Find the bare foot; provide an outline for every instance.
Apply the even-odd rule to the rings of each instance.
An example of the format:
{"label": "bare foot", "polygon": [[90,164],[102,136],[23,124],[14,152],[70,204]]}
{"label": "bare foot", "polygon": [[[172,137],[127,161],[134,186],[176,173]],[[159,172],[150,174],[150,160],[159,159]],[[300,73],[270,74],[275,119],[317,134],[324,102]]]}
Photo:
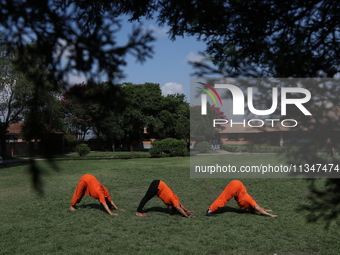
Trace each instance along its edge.
{"label": "bare foot", "polygon": [[70,210],[73,211],[77,210],[76,209],[74,206],[70,206]]}
{"label": "bare foot", "polygon": [[145,213],[136,212],[136,216],[140,216],[144,217],[148,215]]}

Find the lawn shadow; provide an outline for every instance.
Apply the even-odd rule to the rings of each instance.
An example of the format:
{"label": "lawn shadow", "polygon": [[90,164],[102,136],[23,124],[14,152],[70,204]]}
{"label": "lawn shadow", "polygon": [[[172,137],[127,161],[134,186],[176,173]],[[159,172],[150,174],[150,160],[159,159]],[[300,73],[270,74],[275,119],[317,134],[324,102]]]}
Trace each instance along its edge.
{"label": "lawn shadow", "polygon": [[181,213],[174,208],[171,210],[170,210],[167,208],[162,207],[158,207],[154,206],[156,207],[151,207],[142,211],[146,212],[144,213],[151,212],[157,212],[164,213],[168,214],[172,216],[177,215],[184,216]]}
{"label": "lawn shadow", "polygon": [[244,209],[237,208],[225,206],[226,207],[220,208],[214,213],[216,214],[229,213],[227,212],[242,214],[252,214],[258,216],[266,216],[262,214],[257,214],[253,212],[250,212]]}
{"label": "lawn shadow", "polygon": [[214,213],[217,214],[227,213],[229,212],[241,214],[250,213],[248,212],[247,211],[243,209],[237,208],[226,206],[222,208],[220,208]]}
{"label": "lawn shadow", "polygon": [[92,203],[88,204],[84,204],[80,206],[77,207],[80,208],[91,209],[95,209],[102,210],[100,211],[106,212],[105,208],[100,204]]}
{"label": "lawn shadow", "polygon": [[167,208],[155,206],[156,207],[151,207],[144,210],[143,210],[145,213],[153,211],[152,212],[170,213],[169,209]]}

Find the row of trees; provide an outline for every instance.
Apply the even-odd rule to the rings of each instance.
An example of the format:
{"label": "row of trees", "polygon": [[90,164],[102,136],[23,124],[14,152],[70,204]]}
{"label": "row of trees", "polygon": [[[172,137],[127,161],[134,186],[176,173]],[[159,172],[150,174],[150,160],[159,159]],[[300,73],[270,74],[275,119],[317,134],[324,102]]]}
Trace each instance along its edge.
{"label": "row of trees", "polygon": [[[99,84],[91,83],[87,84],[83,83],[73,85],[61,95],[57,95],[53,92],[40,93],[40,104],[34,117],[30,113],[29,102],[34,99],[33,86],[27,86],[28,82],[13,82],[0,87],[0,93],[4,99],[1,104],[2,113],[5,117],[2,123],[3,127],[8,127],[12,123],[24,121],[24,136],[26,140],[37,139],[42,139],[50,133],[59,132],[75,137],[79,140],[84,140],[89,131],[97,138],[105,141],[107,145],[106,149],[114,150],[117,146],[127,148],[137,147],[141,146],[143,139],[150,138],[164,139],[169,137],[188,142],[191,137],[198,142],[213,140],[218,129],[211,128],[211,124],[214,118],[222,119],[226,117],[221,110],[213,105],[207,108],[208,112],[207,116],[202,116],[200,106],[189,106],[184,94],[177,94],[162,96],[159,84],[152,83],[138,84],[127,83],[115,85],[104,82]],[[40,131],[31,133],[27,125],[33,125]],[[20,81],[15,78],[15,73],[7,74],[15,81]],[[2,139],[5,140],[6,130],[4,129],[1,134]]]}
{"label": "row of trees", "polygon": [[108,147],[113,148],[117,145],[128,147],[140,144],[145,136],[143,131],[146,127],[149,136],[161,139],[171,137],[178,139],[188,139],[190,130],[189,122],[190,110],[184,94],[162,96],[159,84],[150,83],[138,84],[127,83],[115,85],[108,82],[98,83],[91,82],[73,85],[61,94],[53,91],[34,86],[32,82],[18,72],[14,63],[16,54],[9,54],[2,47],[0,58],[0,69],[1,73],[0,86],[0,121],[1,125],[0,134],[3,154],[5,150],[5,135],[10,124],[24,121],[23,133],[26,140],[42,139],[50,132],[61,132],[77,136],[78,139],[84,140],[86,134],[91,131],[98,137],[108,142]]}
{"label": "row of trees", "polygon": [[[23,75],[18,69],[16,62],[17,54],[6,50],[4,43],[0,41],[0,69],[1,73],[0,88],[0,107],[1,125],[0,134],[3,154],[5,150],[5,134],[10,124],[24,121],[23,133],[26,140],[42,139],[50,133],[59,132],[76,136],[79,140],[84,140],[89,131],[97,137],[107,142],[107,149],[115,149],[118,145],[129,149],[133,146],[140,146],[145,136],[145,127],[149,137],[160,139],[171,137],[176,139],[188,141],[190,136],[190,114],[195,117],[191,123],[191,137],[198,141],[207,141],[215,139],[215,130],[211,128],[212,118],[226,118],[219,108],[214,106],[208,107],[208,116],[201,116],[199,106],[189,106],[184,94],[162,96],[159,84],[152,83],[138,84],[127,83],[115,85],[109,82],[97,83],[93,82],[76,84],[66,89],[63,93],[54,91],[51,86],[34,86],[34,81],[29,79],[29,75]],[[33,72],[40,72],[42,77],[45,76],[48,83],[48,70],[38,65],[28,67]]]}
{"label": "row of trees", "polygon": [[148,136],[160,139],[169,137],[187,140],[190,132],[189,125],[190,114],[189,105],[186,101],[185,96],[181,94],[162,96],[159,84],[149,83],[141,84],[123,83],[125,84],[113,85],[106,82],[99,84],[77,84],[68,89],[63,95],[61,102],[65,110],[65,122],[68,129],[71,133],[76,134],[83,139],[89,130],[95,133],[96,137],[101,138],[108,142],[109,147],[121,146],[128,147],[141,145],[142,140],[145,138],[144,129],[147,129]]}

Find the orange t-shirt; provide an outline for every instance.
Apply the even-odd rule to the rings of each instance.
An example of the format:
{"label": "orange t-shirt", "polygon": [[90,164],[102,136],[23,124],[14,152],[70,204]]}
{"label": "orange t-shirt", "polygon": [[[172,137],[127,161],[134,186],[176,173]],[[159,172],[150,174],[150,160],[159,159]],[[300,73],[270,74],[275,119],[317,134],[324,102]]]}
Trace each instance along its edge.
{"label": "orange t-shirt", "polygon": [[112,200],[108,191],[97,179],[95,176],[88,174],[84,174],[80,180],[85,182],[87,186],[86,188],[86,192],[85,194],[99,200],[100,203],[106,203],[106,201],[105,197],[107,197],[109,201],[113,201]]}
{"label": "orange t-shirt", "polygon": [[254,199],[247,193],[240,195],[237,197],[235,197],[235,199],[237,203],[241,209],[245,209],[257,206],[258,205]]}
{"label": "orange t-shirt", "polygon": [[158,197],[167,205],[171,205],[175,207],[176,207],[180,206],[180,202],[176,194],[162,181],[161,180],[158,186],[159,192],[158,190],[157,197]]}

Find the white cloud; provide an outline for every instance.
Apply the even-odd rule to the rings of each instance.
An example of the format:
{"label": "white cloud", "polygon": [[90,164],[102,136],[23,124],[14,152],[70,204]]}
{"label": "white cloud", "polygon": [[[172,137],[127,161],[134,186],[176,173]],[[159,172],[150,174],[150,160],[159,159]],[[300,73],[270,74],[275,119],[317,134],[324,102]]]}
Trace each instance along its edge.
{"label": "white cloud", "polygon": [[193,52],[189,52],[186,59],[188,60],[186,61],[195,62],[203,62],[204,58],[202,55],[197,54]]}
{"label": "white cloud", "polygon": [[175,94],[177,93],[181,94],[185,92],[183,86],[181,84],[173,82],[168,82],[170,83],[167,83],[163,86],[161,88],[163,97],[164,96],[171,94]]}
{"label": "white cloud", "polygon": [[73,85],[85,82],[85,83],[87,82],[87,78],[83,75],[78,74],[74,73],[70,73],[72,74],[67,75],[66,80],[67,78],[67,82],[70,86],[74,86]]}
{"label": "white cloud", "polygon": [[160,37],[166,37],[168,36],[167,32],[168,34],[169,28],[167,27],[162,27],[164,28],[157,27],[151,24],[145,29],[153,31],[153,34],[154,36],[159,38]]}

